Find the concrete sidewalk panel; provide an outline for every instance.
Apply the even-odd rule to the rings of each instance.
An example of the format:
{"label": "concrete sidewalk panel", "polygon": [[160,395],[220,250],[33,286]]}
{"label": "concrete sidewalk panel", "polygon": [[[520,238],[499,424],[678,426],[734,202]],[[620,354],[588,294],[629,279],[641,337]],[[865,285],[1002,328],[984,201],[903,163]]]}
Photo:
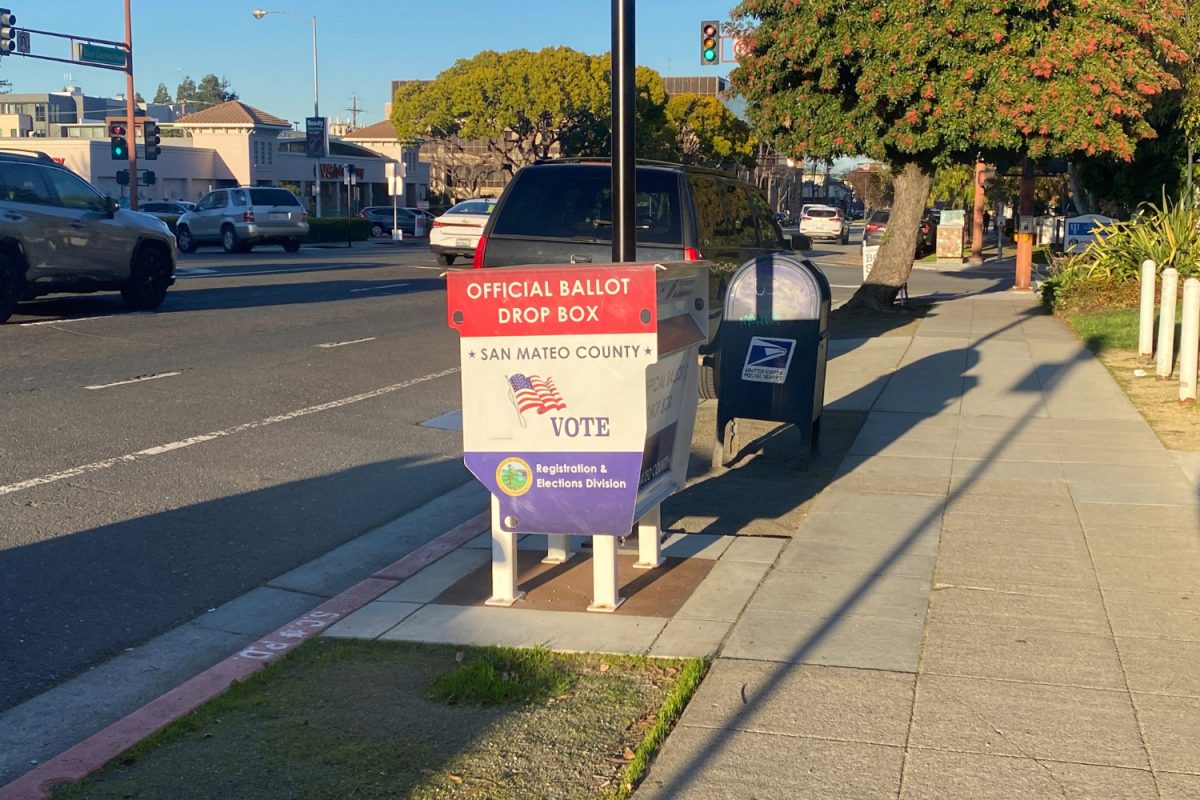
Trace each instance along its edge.
{"label": "concrete sidewalk panel", "polygon": [[951,494],[947,497],[945,517],[950,518],[961,516],[976,517],[1013,517],[1028,521],[1061,522],[1067,525],[1074,525],[1077,521],[1076,508],[1069,498],[1043,495],[1029,500],[1016,496],[969,493]]}
{"label": "concrete sidewalk panel", "polygon": [[1200,555],[1200,529],[1176,527],[1171,528],[1142,526],[1131,527],[1119,526],[1092,525],[1087,528],[1087,542],[1092,553],[1098,555],[1127,556],[1154,558],[1173,558],[1178,555],[1193,556]]}
{"label": "concrete sidewalk panel", "polygon": [[1125,683],[1114,642],[1110,637],[1022,627],[998,627],[931,622],[926,625],[923,670],[930,674],[954,675],[1106,689],[1125,689]]}
{"label": "concrete sidewalk panel", "polygon": [[1034,586],[1025,583],[1019,587],[1009,584],[999,588],[969,585],[953,586],[939,582],[930,596],[928,619],[933,622],[963,625],[984,625],[1092,634],[1099,636],[1108,635],[1109,627],[1099,593],[1092,589]]}
{"label": "concrete sidewalk panel", "polygon": [[1160,771],[1157,775],[1157,780],[1159,792],[1159,800],[1194,800],[1200,796],[1200,775],[1177,774]]}
{"label": "concrete sidewalk panel", "polygon": [[1189,507],[1196,513],[1200,512],[1200,498],[1192,487],[1178,477],[1178,482],[1169,484],[1127,484],[1090,481],[1086,482],[1070,481],[1072,495],[1078,501],[1117,504],[1134,504]]}
{"label": "concrete sidewalk panel", "polygon": [[929,547],[916,550],[904,546],[904,535],[896,536],[873,536],[849,537],[831,540],[807,538],[795,540],[785,551],[776,566],[776,571],[790,571],[914,577],[928,581],[934,570],[935,554]]}
{"label": "concrete sidewalk panel", "polygon": [[1031,759],[1024,757],[993,756],[913,749],[906,759],[903,790],[899,800],[947,800],[951,798],[969,798],[973,800],[1092,800],[1146,800],[1157,796],[1154,779],[1149,770],[1144,770]]}
{"label": "concrete sidewalk panel", "polygon": [[957,418],[952,415],[943,415],[908,412],[872,411],[861,426],[860,433],[869,437],[881,435],[896,438],[902,435],[914,438],[939,439],[954,431],[959,427]]}
{"label": "concrete sidewalk panel", "polygon": [[924,674],[918,678],[910,747],[916,748],[1080,762],[1148,769],[1149,765],[1130,698],[1123,692]]}
{"label": "concrete sidewalk panel", "polygon": [[[1102,590],[1133,590],[1145,592],[1200,593],[1200,555],[1193,553],[1177,553],[1173,557],[1159,558],[1149,558],[1130,556],[1094,555],[1093,560]],[[1200,603],[1192,603],[1192,607],[1200,611]]]}
{"label": "concrete sidewalk panel", "polygon": [[1077,463],[1067,462],[1063,466],[1066,479],[1070,482],[1084,485],[1091,484],[1141,486],[1148,485],[1176,487],[1183,492],[1189,492],[1192,486],[1179,468],[1173,465],[1140,465],[1116,464]]}
{"label": "concrete sidewalk panel", "polygon": [[1142,637],[1176,639],[1200,642],[1200,603],[1195,592],[1155,592],[1105,589],[1104,596],[1113,633],[1118,636]]}
{"label": "concrete sidewalk panel", "polygon": [[889,548],[901,545],[909,552],[936,552],[941,529],[941,520],[915,516],[898,519],[885,513],[828,513],[817,511],[808,516],[792,541],[839,541],[844,539],[877,541]]}
{"label": "concrete sidewalk panel", "polygon": [[1036,380],[1027,372],[1000,373],[982,370],[967,377],[961,404],[961,413],[965,415],[1006,417],[1015,419],[1048,418],[1049,413]]}
{"label": "concrete sidewalk panel", "polygon": [[937,559],[936,578],[939,583],[993,587],[999,584],[1021,581],[1036,585],[1082,588],[1095,587],[1096,579],[1086,561],[1073,556],[1061,557],[1029,552],[1018,553],[1012,552],[1005,553],[1002,548],[976,547],[968,546],[948,548],[944,542]]}
{"label": "concrete sidewalk panel", "polygon": [[323,632],[322,635],[337,638],[356,638],[373,639],[379,637],[423,606],[416,603],[392,602],[382,602],[376,601],[366,605],[338,622]]}
{"label": "concrete sidewalk panel", "polygon": [[915,673],[920,655],[922,628],[921,620],[909,621],[889,618],[861,616],[823,617],[801,615],[795,612],[757,611],[747,609],[722,648],[722,657],[849,667]]}
{"label": "concrete sidewalk panel", "polygon": [[899,746],[906,742],[912,709],[914,680],[911,674],[730,659],[720,659],[713,666],[687,708],[680,724],[706,728],[719,728]]}
{"label": "concrete sidewalk panel", "polygon": [[1116,447],[1101,443],[1102,439],[1095,445],[1062,445],[1063,463],[1082,463],[1128,465],[1172,466],[1174,462],[1169,452],[1162,448],[1138,448]]}
{"label": "concrete sidewalk panel", "polygon": [[769,574],[748,606],[749,611],[791,612],[816,616],[867,616],[911,621],[924,619],[930,587],[929,577],[809,572],[798,572],[778,569]]}
{"label": "concrete sidewalk panel", "polygon": [[850,798],[857,800],[894,800],[899,789],[902,755],[901,748],[852,742],[837,742],[789,736],[680,726],[673,732],[636,793],[637,800],[729,800],[733,798]]}
{"label": "concrete sidewalk panel", "polygon": [[909,367],[892,375],[875,406],[878,410],[937,414],[942,413],[956,414],[960,412],[960,403],[967,386],[967,380],[959,374],[933,370],[924,370]]}
{"label": "concrete sidewalk panel", "polygon": [[684,619],[676,617],[669,621],[650,649],[649,655],[656,657],[679,658],[712,658],[717,654],[723,641],[732,627],[732,623],[698,619]]}
{"label": "concrete sidewalk panel", "polygon": [[832,369],[827,373],[824,394],[824,406],[827,411],[868,411],[873,407],[887,382],[887,376],[881,376],[877,370],[848,369],[836,371]]}
{"label": "concrete sidewalk panel", "polygon": [[834,480],[853,475],[907,475],[940,478],[950,478],[952,470],[952,460],[947,458],[931,458],[912,456],[880,456],[848,455],[843,460]]}
{"label": "concrete sidewalk panel", "polygon": [[954,458],[951,465],[952,477],[959,480],[966,478],[987,478],[1044,481],[1059,481],[1065,479],[1062,464],[1057,461],[1015,461],[968,459]]}
{"label": "concrete sidewalk panel", "polygon": [[491,556],[490,551],[463,547],[449,553],[381,596],[378,600],[384,602],[429,603],[445,590],[456,583],[481,565],[490,562]]}
{"label": "concrete sidewalk panel", "polygon": [[662,556],[667,557],[688,558],[721,559],[736,537],[714,534],[688,533],[671,533],[664,538],[661,544]]}
{"label": "concrete sidewalk panel", "polygon": [[914,518],[926,518],[935,519],[941,516],[945,501],[943,497],[920,495],[888,494],[871,492],[826,490],[818,498],[814,507],[814,512],[830,514],[860,514],[867,515],[878,514],[890,516],[895,520],[894,526],[904,526],[903,520]]}
{"label": "concrete sidewalk panel", "polygon": [[733,623],[758,587],[769,568],[769,564],[737,562],[723,559],[715,564],[706,578],[696,589],[675,615],[679,619],[718,621]]}
{"label": "concrete sidewalk panel", "polygon": [[1130,503],[1117,503],[1082,501],[1077,501],[1076,505],[1080,519],[1086,531],[1093,527],[1125,527],[1132,529],[1150,530],[1177,528],[1200,530],[1200,510],[1193,506],[1163,505],[1146,505]]}
{"label": "concrete sidewalk panel", "polygon": [[956,441],[952,457],[957,460],[992,460],[1060,462],[1062,458],[1062,452],[1058,445],[1050,443],[1010,442],[1004,441],[988,442]]}
{"label": "concrete sidewalk panel", "polygon": [[733,538],[728,547],[721,556],[721,560],[759,564],[774,564],[788,540],[763,536],[742,536]]}
{"label": "concrete sidewalk panel", "polygon": [[284,625],[320,605],[324,598],[318,596],[261,586],[194,619],[191,624],[205,629],[255,637]]}
{"label": "concrete sidewalk panel", "polygon": [[1050,481],[1025,477],[1001,477],[979,475],[953,477],[950,486],[950,493],[960,500],[978,497],[1011,499],[1022,504],[1037,504],[1048,500],[1061,501],[1068,501],[1071,495],[1065,483],[1061,481]]}
{"label": "concrete sidewalk panel", "polygon": [[1200,671],[1197,667],[1200,662],[1200,642],[1169,639],[1142,638],[1121,636],[1116,639],[1128,679],[1130,691],[1200,698]]}
{"label": "concrete sidewalk panel", "polygon": [[859,436],[850,447],[848,454],[862,456],[885,456],[950,459],[954,454],[955,448],[954,439],[949,436],[931,439],[909,438],[901,436],[875,434],[870,436]]}
{"label": "concrete sidewalk panel", "polygon": [[1200,698],[1177,697],[1138,693],[1133,693],[1132,697],[1143,731],[1146,746],[1157,769],[1170,771],[1195,773],[1200,777],[1200,747],[1196,747],[1200,739]]}
{"label": "concrete sidewalk panel", "polygon": [[969,354],[967,338],[947,338],[924,337],[913,340],[900,362],[900,369],[913,367],[921,369],[947,371],[962,375],[967,367]]}
{"label": "concrete sidewalk panel", "polygon": [[568,651],[646,654],[665,626],[666,619],[580,612],[563,612],[528,609],[469,606],[426,605],[379,638],[386,640],[529,647],[544,645],[552,649]]}
{"label": "concrete sidewalk panel", "polygon": [[[922,495],[945,497],[949,487],[949,477],[914,474],[903,474],[879,472],[871,473],[859,471],[834,480],[828,488],[839,491],[862,491],[891,494]],[[945,470],[949,470],[949,459],[939,459],[946,463]],[[932,461],[938,459],[926,459]]]}

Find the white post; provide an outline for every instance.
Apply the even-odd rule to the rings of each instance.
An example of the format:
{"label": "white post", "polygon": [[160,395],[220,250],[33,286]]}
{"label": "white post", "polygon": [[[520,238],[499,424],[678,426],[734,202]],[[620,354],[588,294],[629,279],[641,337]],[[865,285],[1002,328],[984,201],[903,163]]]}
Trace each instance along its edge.
{"label": "white post", "polygon": [[492,575],[492,594],[484,604],[491,606],[511,606],[526,594],[517,590],[517,537],[515,533],[506,531],[501,527],[499,501],[493,496],[491,500]]}
{"label": "white post", "polygon": [[638,569],[654,569],[665,563],[661,553],[661,506],[657,505],[637,522],[637,530],[639,558],[634,567]]}
{"label": "white post", "polygon": [[618,544],[616,536],[608,535],[592,536],[593,564],[593,603],[587,607],[587,611],[606,612],[613,612],[624,602],[624,598],[618,596],[618,568],[617,556]]}
{"label": "white post", "polygon": [[575,555],[571,550],[570,537],[564,534],[551,534],[547,536],[547,553],[546,557],[542,559],[542,563],[553,564],[559,564],[564,563]]}
{"label": "white post", "polygon": [[1193,277],[1184,281],[1180,354],[1179,397],[1181,401],[1197,401],[1198,364],[1198,354],[1200,354],[1200,279]]}
{"label": "white post", "polygon": [[1138,347],[1138,357],[1147,363],[1153,359],[1155,289],[1156,285],[1157,267],[1154,261],[1148,259],[1142,262]]}
{"label": "white post", "polygon": [[1168,379],[1172,372],[1174,357],[1174,341],[1178,283],[1178,271],[1173,268],[1163,269],[1161,292],[1157,355],[1156,377],[1160,380]]}

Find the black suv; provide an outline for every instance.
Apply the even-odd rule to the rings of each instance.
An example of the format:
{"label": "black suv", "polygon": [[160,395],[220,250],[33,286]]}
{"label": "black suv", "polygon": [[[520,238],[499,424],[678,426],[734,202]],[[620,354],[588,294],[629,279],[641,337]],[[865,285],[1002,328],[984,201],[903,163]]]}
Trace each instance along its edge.
{"label": "black suv", "polygon": [[[728,276],[743,263],[765,253],[794,249],[786,239],[768,203],[754,186],[715,169],[659,162],[638,161],[635,172],[636,260],[650,262],[701,260],[710,261],[710,341],[701,378],[702,396],[716,397],[712,362]],[[473,260],[476,268],[527,264],[612,263],[612,222],[611,169],[609,160],[565,159],[538,163],[519,170],[503,192],[489,218]]]}
{"label": "black suv", "polygon": [[175,282],[176,240],[165,223],[150,215],[121,209],[117,201],[107,197],[77,175],[39,151],[0,151],[0,324],[13,315],[18,301],[54,293],[83,293],[119,289],[128,308],[153,309],[162,304],[169,286]]}

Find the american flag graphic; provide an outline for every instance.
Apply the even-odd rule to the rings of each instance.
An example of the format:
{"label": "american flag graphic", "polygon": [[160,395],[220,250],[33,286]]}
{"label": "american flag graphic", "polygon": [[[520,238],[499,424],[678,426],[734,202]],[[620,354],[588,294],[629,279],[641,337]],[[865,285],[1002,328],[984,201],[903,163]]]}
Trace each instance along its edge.
{"label": "american flag graphic", "polygon": [[508,379],[512,392],[511,397],[519,415],[528,410],[536,410],[540,415],[549,411],[565,409],[567,406],[556,388],[552,378],[542,378],[536,375],[513,374]]}

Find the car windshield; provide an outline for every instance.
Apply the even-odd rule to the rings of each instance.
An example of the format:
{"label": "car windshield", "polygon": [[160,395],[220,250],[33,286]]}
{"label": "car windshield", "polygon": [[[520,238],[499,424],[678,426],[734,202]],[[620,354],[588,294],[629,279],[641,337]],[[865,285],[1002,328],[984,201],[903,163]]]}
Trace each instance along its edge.
{"label": "car windshield", "polygon": [[839,211],[831,208],[810,208],[807,215],[814,218],[834,218],[839,215]]}
{"label": "car windshield", "polygon": [[[611,171],[607,165],[571,165],[529,169],[520,173],[521,191],[511,191],[502,214],[496,221],[493,234],[506,235],[612,241]],[[682,240],[677,178],[674,172],[640,168],[636,173],[636,241],[678,245]]]}
{"label": "car windshield", "polygon": [[293,194],[285,189],[273,188],[255,188],[250,190],[251,202],[253,206],[300,206],[299,201]]}
{"label": "car windshield", "polygon": [[486,215],[490,214],[495,205],[495,200],[474,200],[470,201],[465,201],[454,206],[445,212],[447,214],[475,214]]}

